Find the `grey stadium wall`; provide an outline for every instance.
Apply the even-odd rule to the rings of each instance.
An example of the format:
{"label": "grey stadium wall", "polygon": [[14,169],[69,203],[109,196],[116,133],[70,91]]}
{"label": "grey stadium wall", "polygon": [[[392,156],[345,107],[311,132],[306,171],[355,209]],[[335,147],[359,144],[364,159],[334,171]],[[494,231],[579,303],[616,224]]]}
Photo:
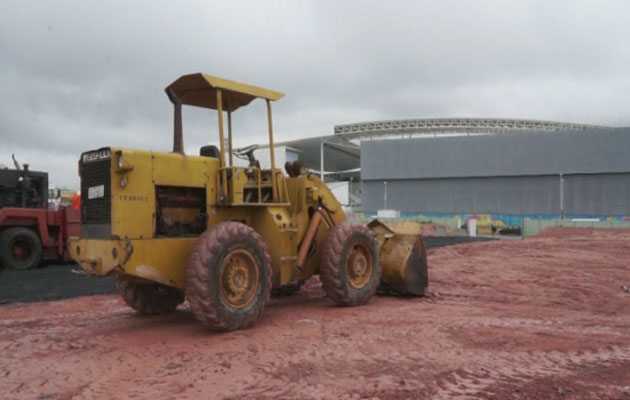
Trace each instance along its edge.
{"label": "grey stadium wall", "polygon": [[384,207],[385,187],[387,187],[387,208],[397,209],[404,213],[501,213],[517,215],[557,215],[630,216],[630,128],[602,130],[508,133],[473,136],[456,136],[377,140],[364,140],[361,144],[362,205],[365,212],[373,212]]}

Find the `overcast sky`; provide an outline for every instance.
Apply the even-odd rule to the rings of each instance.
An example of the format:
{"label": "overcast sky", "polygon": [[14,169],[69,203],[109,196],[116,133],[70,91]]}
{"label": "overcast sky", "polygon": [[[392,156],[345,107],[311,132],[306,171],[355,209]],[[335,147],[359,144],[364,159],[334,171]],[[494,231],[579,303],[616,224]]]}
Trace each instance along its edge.
{"label": "overcast sky", "polygon": [[[334,125],[384,119],[443,117],[490,117],[540,119],[618,126],[630,126],[630,2],[626,1],[294,1],[47,1],[0,1],[0,163],[11,166],[11,152],[34,169],[49,171],[51,183],[78,189],[77,162],[80,152],[109,145],[170,151],[172,144],[172,107],[163,89],[182,74],[204,72],[285,92],[287,96],[274,104],[274,125],[278,140],[332,134]],[[186,151],[196,154],[198,146],[218,140],[215,112],[184,108],[184,136]],[[261,101],[233,114],[236,144],[265,143],[266,139],[265,104]]]}

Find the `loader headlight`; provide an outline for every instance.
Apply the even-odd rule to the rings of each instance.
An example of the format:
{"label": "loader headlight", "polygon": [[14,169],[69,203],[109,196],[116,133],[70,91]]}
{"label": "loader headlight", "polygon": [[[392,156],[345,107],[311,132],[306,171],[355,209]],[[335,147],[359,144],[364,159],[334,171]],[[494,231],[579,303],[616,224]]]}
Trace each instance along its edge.
{"label": "loader headlight", "polygon": [[117,171],[115,171],[119,174],[126,174],[134,169],[134,166],[129,162],[124,159],[122,151],[118,151],[116,152],[117,158]]}

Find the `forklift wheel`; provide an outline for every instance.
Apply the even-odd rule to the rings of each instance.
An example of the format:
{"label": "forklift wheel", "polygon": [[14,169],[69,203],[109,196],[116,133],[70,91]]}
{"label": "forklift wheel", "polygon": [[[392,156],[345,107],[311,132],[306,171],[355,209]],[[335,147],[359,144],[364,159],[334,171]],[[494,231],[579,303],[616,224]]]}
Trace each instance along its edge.
{"label": "forklift wheel", "polygon": [[377,239],[367,226],[349,222],[345,222],[332,228],[329,232],[323,246],[320,264],[320,277],[324,291],[337,305],[352,306],[366,303],[375,293],[379,284],[381,276],[380,257]]}
{"label": "forklift wheel", "polygon": [[116,280],[116,286],[118,291],[126,304],[141,314],[162,314],[171,312],[175,310],[179,304],[183,303],[184,299],[183,293],[179,290],[175,288],[157,283],[142,283],[134,281],[125,276],[118,276]]}
{"label": "forklift wheel", "polygon": [[42,255],[42,245],[40,240],[36,233],[29,229],[21,227],[15,227],[4,230],[0,235],[0,266],[7,267],[18,270],[25,270],[35,268],[39,265]]}
{"label": "forklift wheel", "polygon": [[267,246],[260,235],[247,225],[236,222],[223,222],[210,228],[199,237],[190,254],[186,269],[187,278],[186,287],[186,296],[197,319],[209,329],[217,331],[228,331],[247,328],[253,325],[262,313],[265,305],[270,296],[272,285],[272,276],[271,259]]}

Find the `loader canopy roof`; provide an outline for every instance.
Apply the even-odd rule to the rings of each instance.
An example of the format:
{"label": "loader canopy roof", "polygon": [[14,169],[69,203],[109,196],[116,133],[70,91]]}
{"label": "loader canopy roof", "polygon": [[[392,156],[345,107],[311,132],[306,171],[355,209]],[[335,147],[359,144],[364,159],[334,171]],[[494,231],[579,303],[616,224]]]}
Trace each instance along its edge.
{"label": "loader canopy roof", "polygon": [[283,97],[284,93],[233,81],[201,73],[194,73],[196,74],[185,75],[181,77],[168,86],[165,90],[172,102],[181,102],[181,104],[189,105],[213,109],[217,110],[217,89],[222,91],[222,109],[229,112],[234,111],[240,107],[247,105],[256,98],[261,98],[275,101]]}

